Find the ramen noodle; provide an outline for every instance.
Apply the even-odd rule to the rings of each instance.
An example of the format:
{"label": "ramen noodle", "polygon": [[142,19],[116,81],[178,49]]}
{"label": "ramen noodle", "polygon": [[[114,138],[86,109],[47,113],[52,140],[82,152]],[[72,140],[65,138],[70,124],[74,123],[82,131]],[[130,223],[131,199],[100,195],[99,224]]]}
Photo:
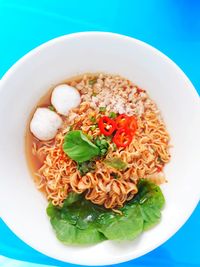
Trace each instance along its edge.
{"label": "ramen noodle", "polygon": [[[27,152],[30,166],[34,175],[37,187],[43,191],[50,202],[56,206],[62,206],[64,201],[68,196],[70,192],[74,192],[78,194],[84,194],[85,198],[95,204],[103,206],[108,209],[112,209],[116,211],[137,194],[138,190],[137,184],[140,179],[146,179],[159,185],[166,182],[166,178],[163,169],[165,165],[170,160],[169,145],[170,138],[157,106],[150,98],[145,90],[140,88],[127,79],[117,75],[100,74],[87,74],[66,81],[65,84],[76,89],[80,95],[80,103],[75,107],[68,109],[66,115],[58,114],[62,120],[62,124],[57,131],[55,137],[50,140],[39,140],[28,129],[27,134]],[[92,153],[96,153],[98,148],[99,154],[86,161],[73,160],[77,155],[72,156],[71,148],[66,150],[64,148],[66,137],[70,133],[75,133],[81,135],[83,139],[87,138],[87,145],[90,145]],[[56,112],[55,108],[51,104],[51,91],[38,103],[38,107],[42,107],[49,108]],[[133,132],[130,128],[133,122],[135,129]],[[79,101],[76,95],[76,103]],[[88,151],[86,157],[90,156]]]}

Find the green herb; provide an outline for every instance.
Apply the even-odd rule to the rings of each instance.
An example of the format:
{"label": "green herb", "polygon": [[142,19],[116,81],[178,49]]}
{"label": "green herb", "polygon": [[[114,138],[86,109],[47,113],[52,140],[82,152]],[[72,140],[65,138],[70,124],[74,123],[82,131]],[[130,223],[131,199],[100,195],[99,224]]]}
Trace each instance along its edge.
{"label": "green herb", "polygon": [[106,107],[99,107],[99,111],[104,113],[106,111]]}
{"label": "green herb", "polygon": [[89,82],[89,85],[93,86],[97,81],[96,77],[95,79],[94,79],[89,80],[88,84]]}
{"label": "green herb", "polygon": [[96,167],[95,161],[84,161],[86,162],[78,163],[78,167],[77,167],[79,171],[82,176],[91,171],[94,171]]}
{"label": "green herb", "polygon": [[111,158],[113,159],[108,159],[104,160],[104,163],[109,166],[118,170],[122,171],[126,169],[127,167],[127,163],[126,163],[119,158]]}
{"label": "green herb", "polygon": [[65,153],[66,154],[72,159],[78,162],[83,162],[91,159],[94,157],[99,155],[100,153],[100,149],[88,139],[90,138],[81,132],[83,131],[77,130],[74,131],[71,131],[66,134],[64,140],[63,149]]}
{"label": "green herb", "polygon": [[107,239],[114,240],[130,240],[135,238],[144,231],[152,227],[160,221],[161,215],[161,210],[163,207],[165,201],[162,192],[158,186],[146,180],[141,180],[138,185],[138,193],[133,199],[125,204],[124,207],[120,209],[122,215],[94,204],[91,202],[85,199],[84,195],[77,195],[74,193],[70,193],[68,197],[65,201],[63,207],[55,207],[50,202],[46,212],[50,218],[51,224],[55,231],[57,238],[62,242],[66,244],[94,244]]}
{"label": "green herb", "polygon": [[157,159],[160,163],[163,163],[162,158],[161,160],[160,154]]}
{"label": "green herb", "polygon": [[90,121],[94,123],[96,123],[96,119],[93,115],[91,118],[90,116]]}
{"label": "green herb", "polygon": [[115,143],[112,143],[113,152],[114,151],[118,150],[117,149],[117,147]]}
{"label": "green herb", "polygon": [[90,127],[91,131],[94,131],[97,127],[97,125],[93,125]]}
{"label": "green herb", "polygon": [[114,179],[118,179],[119,177],[120,176],[116,173],[111,173],[111,174]]}
{"label": "green herb", "polygon": [[114,112],[110,112],[109,117],[114,119],[115,118],[117,117],[117,114]]}
{"label": "green herb", "polygon": [[109,144],[106,139],[105,136],[101,135],[103,136],[97,137],[94,141],[95,144],[98,148],[99,146],[100,152],[100,156],[105,156],[107,154],[109,146]]}
{"label": "green herb", "polygon": [[106,141],[111,142],[112,138],[112,136],[106,136],[102,135],[101,137],[105,139]]}
{"label": "green herb", "polygon": [[48,108],[49,109],[52,111],[55,111],[55,108],[51,105],[49,105]]}

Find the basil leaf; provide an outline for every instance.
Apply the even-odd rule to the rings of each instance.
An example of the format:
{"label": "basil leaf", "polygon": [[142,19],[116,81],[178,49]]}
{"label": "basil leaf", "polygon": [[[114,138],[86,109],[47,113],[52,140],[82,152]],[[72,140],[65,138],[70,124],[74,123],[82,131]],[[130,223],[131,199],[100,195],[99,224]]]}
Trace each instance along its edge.
{"label": "basil leaf", "polygon": [[127,168],[127,164],[119,158],[111,158],[113,159],[108,159],[104,160],[104,163],[109,166],[116,169],[121,171],[126,169]]}
{"label": "basil leaf", "polygon": [[63,149],[66,154],[72,159],[78,162],[83,162],[89,160],[94,157],[99,155],[100,152],[98,147],[91,142],[86,135],[81,132],[83,131],[77,130],[73,131],[71,131],[66,134],[64,140]]}

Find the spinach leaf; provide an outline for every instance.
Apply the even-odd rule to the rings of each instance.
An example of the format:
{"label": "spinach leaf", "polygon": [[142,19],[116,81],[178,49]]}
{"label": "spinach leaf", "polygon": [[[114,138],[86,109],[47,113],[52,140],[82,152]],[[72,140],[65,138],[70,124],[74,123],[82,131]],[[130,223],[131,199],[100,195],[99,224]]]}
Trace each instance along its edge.
{"label": "spinach leaf", "polygon": [[92,244],[100,242],[107,239],[114,240],[128,240],[136,238],[143,230],[146,230],[158,223],[161,216],[161,210],[164,204],[164,198],[160,188],[156,185],[144,179],[138,183],[138,193],[133,199],[125,204],[120,210],[122,214],[116,213],[101,206],[96,205],[85,199],[85,195],[77,195],[74,193],[70,193],[68,197],[65,201],[62,207],[55,207],[50,203],[47,209],[47,213],[50,218],[51,223],[59,240],[67,244]]}
{"label": "spinach leaf", "polygon": [[66,208],[62,209],[61,213],[61,217],[71,223],[76,225],[79,229],[84,229],[88,228],[91,224],[96,224],[96,221],[103,209],[100,207],[96,205],[95,205],[91,202],[84,199],[83,199],[79,201],[78,201],[72,205]]}
{"label": "spinach leaf", "polygon": [[[96,221],[100,214],[101,214],[102,208],[97,206],[90,202],[84,199],[83,196],[77,195],[74,192],[72,197],[70,194],[65,201],[62,208],[54,206],[50,203],[47,208],[47,214],[51,217],[50,221],[58,239],[62,242],[66,244],[94,244],[102,241],[106,239],[104,235],[100,232],[96,226]],[[73,198],[73,202],[71,201]]]}
{"label": "spinach leaf", "polygon": [[63,149],[66,154],[72,159],[78,162],[83,162],[89,160],[94,157],[98,155],[99,155],[100,151],[98,147],[89,140],[88,137],[79,130],[74,130],[76,131],[71,131],[66,134],[64,140]]}
{"label": "spinach leaf", "polygon": [[165,201],[164,197],[160,188],[156,185],[155,184],[144,179],[142,179],[138,184],[138,194],[128,203],[131,204],[139,204],[141,212],[144,222],[144,230],[148,230],[159,222],[161,218],[161,209],[163,208]]}
{"label": "spinach leaf", "polygon": [[75,226],[69,223],[65,220],[55,217],[51,219],[51,223],[55,231],[57,238],[62,242],[66,244],[82,244],[86,245],[98,243],[104,240],[106,240],[105,239],[104,235],[99,232],[95,227],[90,227],[84,230],[81,230]]}
{"label": "spinach leaf", "polygon": [[98,220],[99,226],[99,230],[105,235],[107,239],[114,240],[130,240],[136,238],[143,230],[143,218],[142,218],[140,209],[138,205],[134,205],[127,208],[123,209],[123,213],[122,215],[114,213],[115,212],[108,212],[101,215],[100,216]]}
{"label": "spinach leaf", "polygon": [[57,206],[56,208],[50,201],[49,204],[46,210],[48,216],[52,218],[55,217],[59,217],[60,213],[60,207]]}
{"label": "spinach leaf", "polygon": [[111,158],[113,159],[108,159],[104,160],[104,163],[109,166],[116,169],[121,171],[126,169],[127,168],[127,164],[119,158]]}
{"label": "spinach leaf", "polygon": [[76,202],[82,198],[82,196],[81,195],[74,192],[70,192],[68,195],[67,199],[64,201],[64,207],[65,207],[69,206],[75,202]]}

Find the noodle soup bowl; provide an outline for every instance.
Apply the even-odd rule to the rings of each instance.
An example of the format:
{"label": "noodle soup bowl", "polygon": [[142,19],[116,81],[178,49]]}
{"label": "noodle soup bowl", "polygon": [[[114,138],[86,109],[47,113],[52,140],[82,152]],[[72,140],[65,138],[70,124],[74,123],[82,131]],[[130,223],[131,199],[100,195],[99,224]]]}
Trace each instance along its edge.
{"label": "noodle soup bowl", "polygon": [[[0,200],[1,215],[6,224],[16,235],[33,248],[51,257],[67,262],[85,265],[101,265],[119,263],[136,258],[158,247],[178,231],[192,213],[199,199],[199,190],[200,186],[198,161],[199,143],[199,101],[197,93],[189,80],[176,64],[156,49],[138,40],[124,36],[111,33],[87,32],[63,36],[43,44],[26,55],[10,68],[1,80],[0,101],[0,121],[1,125],[0,142],[0,160],[1,164],[0,173],[1,184],[0,189]],[[124,242],[105,241],[93,246],[66,246],[58,241],[53,231],[46,213],[47,201],[43,194],[36,188],[27,165],[25,151],[25,132],[28,119],[33,108],[49,88],[61,82],[67,78],[85,73],[95,73],[102,72],[116,74],[126,77],[142,88],[146,89],[150,96],[158,105],[171,137],[171,161],[165,168],[165,172],[168,182],[162,188],[166,201],[162,214],[161,222],[150,230],[145,232],[135,240]]]}

